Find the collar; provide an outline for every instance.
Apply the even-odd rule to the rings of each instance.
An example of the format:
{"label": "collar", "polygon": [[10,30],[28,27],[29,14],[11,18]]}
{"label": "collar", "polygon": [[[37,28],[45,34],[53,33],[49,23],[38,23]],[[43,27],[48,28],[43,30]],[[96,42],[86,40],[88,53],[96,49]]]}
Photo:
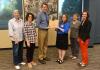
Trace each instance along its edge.
{"label": "collar", "polygon": [[15,22],[20,22],[21,20],[19,17],[18,21],[16,18],[13,18]]}

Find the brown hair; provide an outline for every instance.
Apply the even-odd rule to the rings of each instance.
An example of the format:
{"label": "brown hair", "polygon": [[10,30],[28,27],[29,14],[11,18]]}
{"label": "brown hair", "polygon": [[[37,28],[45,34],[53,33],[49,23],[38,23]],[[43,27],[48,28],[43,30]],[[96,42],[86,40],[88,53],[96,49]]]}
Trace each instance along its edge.
{"label": "brown hair", "polygon": [[65,22],[69,21],[68,20],[68,15],[66,14],[64,14],[63,13],[62,18],[63,16],[64,15],[66,16],[66,21]]}
{"label": "brown hair", "polygon": [[90,19],[89,18],[89,12],[86,10],[83,11],[81,17],[85,11],[87,14],[86,20]]}
{"label": "brown hair", "polygon": [[32,21],[35,19],[34,14],[30,13],[27,13],[26,17],[26,21],[28,21],[29,14],[30,15],[32,15]]}
{"label": "brown hair", "polygon": [[46,5],[48,8],[48,4],[44,2],[43,2],[41,6],[42,9],[43,5]]}

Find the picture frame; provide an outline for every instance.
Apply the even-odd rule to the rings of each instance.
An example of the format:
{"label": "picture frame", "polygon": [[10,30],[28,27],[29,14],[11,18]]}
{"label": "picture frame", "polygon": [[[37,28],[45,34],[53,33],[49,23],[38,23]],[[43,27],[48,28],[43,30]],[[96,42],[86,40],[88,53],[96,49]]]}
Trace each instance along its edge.
{"label": "picture frame", "polygon": [[23,0],[24,4],[24,19],[26,15],[28,12],[29,12],[34,14],[35,16],[36,18],[36,16],[41,9],[42,2],[43,4],[44,2],[48,4],[48,11],[49,17],[51,20],[54,16],[55,17],[57,18],[58,14],[58,0]]}

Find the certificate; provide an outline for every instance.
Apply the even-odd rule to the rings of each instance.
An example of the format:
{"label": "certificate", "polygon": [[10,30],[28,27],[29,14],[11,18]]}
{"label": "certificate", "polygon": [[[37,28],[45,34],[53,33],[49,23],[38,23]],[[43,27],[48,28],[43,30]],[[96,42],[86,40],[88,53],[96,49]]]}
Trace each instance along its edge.
{"label": "certificate", "polygon": [[49,28],[54,28],[58,27],[59,21],[60,20],[50,20],[49,23]]}

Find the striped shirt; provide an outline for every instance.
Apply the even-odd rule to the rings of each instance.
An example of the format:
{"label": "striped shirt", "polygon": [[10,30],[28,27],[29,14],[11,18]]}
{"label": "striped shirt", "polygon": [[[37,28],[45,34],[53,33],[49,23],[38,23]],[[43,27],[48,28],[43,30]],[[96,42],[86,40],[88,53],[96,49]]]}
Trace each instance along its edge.
{"label": "striped shirt", "polygon": [[30,43],[35,43],[36,41],[36,35],[35,24],[34,23],[30,24],[27,22],[25,22],[24,27],[24,37],[27,38]]}

